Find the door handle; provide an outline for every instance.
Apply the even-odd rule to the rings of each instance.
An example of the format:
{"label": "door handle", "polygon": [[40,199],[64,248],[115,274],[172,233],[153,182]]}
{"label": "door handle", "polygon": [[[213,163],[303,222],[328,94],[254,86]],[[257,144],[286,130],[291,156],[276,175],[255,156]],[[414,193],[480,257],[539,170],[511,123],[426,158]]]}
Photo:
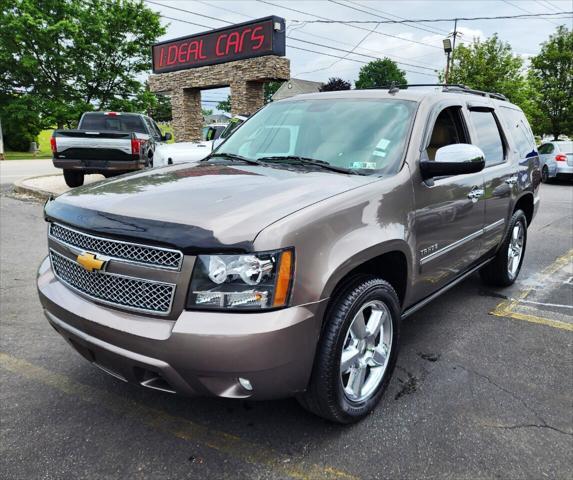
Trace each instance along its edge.
{"label": "door handle", "polygon": [[505,183],[509,185],[514,185],[516,184],[518,179],[517,179],[516,175],[505,180]]}
{"label": "door handle", "polygon": [[482,196],[484,195],[484,191],[485,190],[476,188],[477,189],[472,189],[468,194],[467,196],[468,198],[473,200],[477,200]]}

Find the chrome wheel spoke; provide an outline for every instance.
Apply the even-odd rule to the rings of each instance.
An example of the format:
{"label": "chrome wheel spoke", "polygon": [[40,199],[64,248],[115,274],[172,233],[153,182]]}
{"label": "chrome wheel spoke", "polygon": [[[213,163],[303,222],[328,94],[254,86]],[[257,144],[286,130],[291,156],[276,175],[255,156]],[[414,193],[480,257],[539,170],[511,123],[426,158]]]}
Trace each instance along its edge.
{"label": "chrome wheel spoke", "polygon": [[366,329],[366,323],[363,310],[361,310],[355,317],[352,322],[350,329],[350,331],[354,339],[361,340],[365,338],[367,332]]}
{"label": "chrome wheel spoke", "polygon": [[345,373],[349,371],[352,367],[356,366],[361,355],[359,350],[355,346],[351,346],[344,350],[343,349],[341,360],[340,369],[341,373]]}
{"label": "chrome wheel spoke", "polygon": [[366,376],[366,366],[362,366],[352,369],[349,377],[348,384],[348,388],[352,393],[354,397],[360,398],[362,389]]}
{"label": "chrome wheel spoke", "polygon": [[374,367],[385,366],[388,353],[386,346],[382,344],[373,350],[373,354],[370,360],[370,365]]}
{"label": "chrome wheel spoke", "polygon": [[383,323],[384,312],[380,310],[375,310],[373,309],[367,323],[366,327],[367,333],[367,337],[371,342],[375,341],[376,337],[380,331]]}

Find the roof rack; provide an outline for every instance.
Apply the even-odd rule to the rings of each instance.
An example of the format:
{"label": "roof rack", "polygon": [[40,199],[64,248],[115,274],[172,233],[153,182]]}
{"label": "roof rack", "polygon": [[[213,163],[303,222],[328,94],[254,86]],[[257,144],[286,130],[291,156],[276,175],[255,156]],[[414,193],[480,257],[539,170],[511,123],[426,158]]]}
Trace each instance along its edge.
{"label": "roof rack", "polygon": [[453,92],[466,93],[500,100],[507,101],[509,100],[503,94],[492,92],[487,92],[470,88],[462,84],[399,84],[393,83],[389,85],[373,87],[368,87],[368,89],[388,89],[390,93],[396,93],[401,89],[405,89],[413,87],[442,87],[442,92]]}

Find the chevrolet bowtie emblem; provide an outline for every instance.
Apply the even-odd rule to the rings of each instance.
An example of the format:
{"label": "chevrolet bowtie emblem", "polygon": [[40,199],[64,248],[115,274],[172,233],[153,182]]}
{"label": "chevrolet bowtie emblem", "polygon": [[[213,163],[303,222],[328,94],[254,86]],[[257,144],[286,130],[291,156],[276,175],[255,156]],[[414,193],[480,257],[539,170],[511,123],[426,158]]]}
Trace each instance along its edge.
{"label": "chevrolet bowtie emblem", "polygon": [[87,252],[85,252],[77,256],[77,262],[85,269],[90,272],[97,271],[102,269],[106,261],[97,259],[95,255]]}

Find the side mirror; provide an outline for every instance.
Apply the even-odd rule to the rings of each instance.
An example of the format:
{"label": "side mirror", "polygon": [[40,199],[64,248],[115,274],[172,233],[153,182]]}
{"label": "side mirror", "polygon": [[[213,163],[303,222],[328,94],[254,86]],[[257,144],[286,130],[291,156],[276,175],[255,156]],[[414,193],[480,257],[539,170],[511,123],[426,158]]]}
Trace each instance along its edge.
{"label": "side mirror", "polygon": [[163,139],[164,141],[168,141],[172,138],[172,134],[168,132],[163,135]]}
{"label": "side mirror", "polygon": [[485,156],[482,150],[475,145],[459,143],[445,146],[438,149],[436,153],[434,161],[424,160],[420,161],[420,166],[423,178],[426,179],[441,176],[447,176],[474,173],[481,171],[485,166]]}

